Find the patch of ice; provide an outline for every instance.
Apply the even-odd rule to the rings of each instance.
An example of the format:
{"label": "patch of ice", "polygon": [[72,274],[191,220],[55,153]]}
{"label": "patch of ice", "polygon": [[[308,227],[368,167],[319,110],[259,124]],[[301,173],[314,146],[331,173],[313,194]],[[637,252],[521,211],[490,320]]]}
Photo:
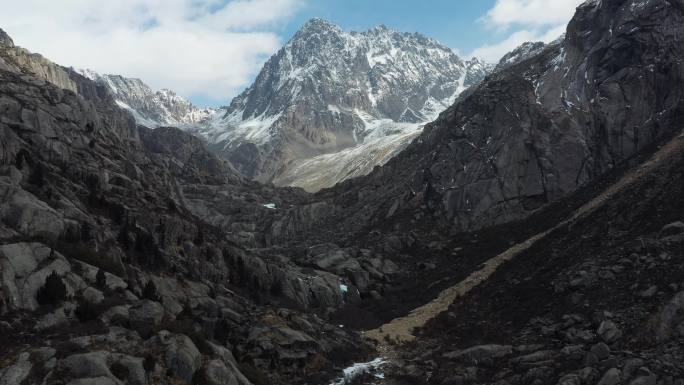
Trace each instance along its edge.
{"label": "patch of ice", "polygon": [[262,206],[268,209],[275,210],[276,210],[276,204],[274,203],[266,203],[268,204],[263,204]]}

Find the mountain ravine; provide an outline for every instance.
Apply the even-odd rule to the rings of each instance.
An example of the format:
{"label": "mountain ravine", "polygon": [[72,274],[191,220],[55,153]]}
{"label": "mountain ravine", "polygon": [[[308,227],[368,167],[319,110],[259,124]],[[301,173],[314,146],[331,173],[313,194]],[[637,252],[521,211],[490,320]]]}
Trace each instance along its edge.
{"label": "mountain ravine", "polygon": [[[136,385],[215,384],[241,385],[312,384],[684,385],[684,44],[684,1],[600,0],[580,4],[563,37],[549,45],[528,44],[506,56],[495,71],[465,91],[384,165],[315,193],[256,182],[207,147],[212,144],[187,132],[187,126],[150,128],[137,124],[133,104],[163,96],[139,86],[141,98],[125,102],[99,77],[65,68],[15,45],[7,33],[0,33],[0,384]],[[395,102],[412,88],[397,88],[376,78],[384,95],[354,91],[341,101],[336,93],[317,94],[308,74],[300,74],[303,82],[267,71],[229,108],[256,117],[272,109],[283,112],[275,126],[295,121],[301,130],[285,130],[272,138],[301,134],[317,143],[316,152],[352,141],[356,119],[348,107],[407,124],[422,123],[423,94],[408,104]],[[431,40],[381,29],[349,34],[319,20],[313,20],[286,47],[266,67],[302,61],[332,85],[334,72],[317,68],[315,56],[288,56],[310,47],[334,46],[365,69],[369,63],[365,43],[370,35],[391,36],[393,44],[434,44]],[[338,107],[345,129],[320,132],[312,129],[319,105]],[[434,93],[451,97],[458,87],[440,75],[434,78]],[[254,150],[271,158],[251,158],[261,171],[285,151]],[[299,97],[265,93],[280,81]],[[186,110],[168,105],[169,116],[186,116]],[[428,50],[443,60],[452,61],[435,47]],[[416,70],[431,69],[424,62]]]}

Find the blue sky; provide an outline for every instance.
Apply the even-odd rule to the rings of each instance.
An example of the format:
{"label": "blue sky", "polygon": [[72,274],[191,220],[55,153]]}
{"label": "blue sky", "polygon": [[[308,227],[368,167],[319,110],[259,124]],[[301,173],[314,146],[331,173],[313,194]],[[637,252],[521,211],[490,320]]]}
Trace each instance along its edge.
{"label": "blue sky", "polygon": [[142,79],[154,89],[169,88],[200,106],[224,105],[249,85],[267,59],[273,54],[311,17],[321,17],[341,26],[345,30],[365,30],[380,24],[404,32],[418,32],[438,40],[457,51],[463,57],[478,56],[494,63],[504,54],[526,41],[551,41],[564,32],[565,26],[582,0],[116,0],[23,0],[6,3],[0,16],[0,26],[14,38],[15,43],[63,65]]}
{"label": "blue sky", "polygon": [[289,37],[310,17],[320,17],[341,26],[346,30],[366,30],[380,24],[384,24],[396,30],[407,32],[420,32],[464,53],[470,52],[486,43],[493,43],[506,36],[506,31],[497,31],[487,27],[486,23],[480,21],[495,4],[495,0],[435,0],[429,1],[365,0],[319,0],[306,4],[303,8],[282,30],[283,35]]}

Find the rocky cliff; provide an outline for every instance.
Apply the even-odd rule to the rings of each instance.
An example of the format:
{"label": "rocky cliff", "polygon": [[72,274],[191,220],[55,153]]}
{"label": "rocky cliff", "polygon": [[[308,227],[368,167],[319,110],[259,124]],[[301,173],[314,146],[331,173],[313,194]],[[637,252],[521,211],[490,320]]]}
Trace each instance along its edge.
{"label": "rocky cliff", "polygon": [[493,71],[497,72],[531,58],[537,55],[544,49],[545,45],[543,42],[526,42],[521,45],[512,51],[503,56]]}
{"label": "rocky cliff", "polygon": [[0,68],[5,70],[22,71],[28,72],[61,88],[76,92],[77,88],[76,84],[71,80],[67,70],[44,58],[40,55],[14,45],[13,40],[4,31],[0,29]]}

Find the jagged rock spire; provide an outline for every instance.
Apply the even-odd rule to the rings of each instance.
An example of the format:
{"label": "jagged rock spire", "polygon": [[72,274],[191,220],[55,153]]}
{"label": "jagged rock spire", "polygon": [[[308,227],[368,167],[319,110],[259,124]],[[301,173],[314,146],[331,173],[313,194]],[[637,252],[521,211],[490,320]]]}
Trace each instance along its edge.
{"label": "jagged rock spire", "polygon": [[2,29],[0,27],[0,45],[8,46],[13,47],[14,45],[14,43],[10,36]]}

